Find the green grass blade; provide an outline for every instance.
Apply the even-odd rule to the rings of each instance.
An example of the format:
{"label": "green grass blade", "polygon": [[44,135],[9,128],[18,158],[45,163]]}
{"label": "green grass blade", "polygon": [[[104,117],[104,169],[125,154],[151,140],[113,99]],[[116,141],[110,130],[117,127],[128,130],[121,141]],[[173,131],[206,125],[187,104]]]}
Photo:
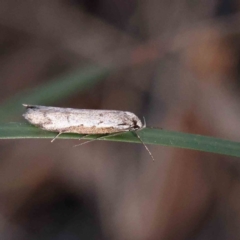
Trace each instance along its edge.
{"label": "green grass blade", "polygon": [[0,105],[0,121],[2,122],[6,121],[10,119],[10,117],[17,116],[21,114],[23,110],[22,103],[40,105],[51,104],[68,97],[74,94],[85,90],[91,87],[99,81],[109,73],[109,70],[105,68],[95,67],[88,67],[90,68],[81,69],[50,81],[41,86],[31,89],[26,90],[18,94],[6,101]]}
{"label": "green grass blade", "polygon": [[[176,132],[157,129],[151,129],[147,128],[143,130],[138,132],[142,139],[146,144],[153,144],[183,148],[202,151],[222,154],[232,156],[240,157],[240,143],[216,138],[199,135]],[[55,133],[44,131],[29,124],[25,123],[7,123],[3,124],[0,124],[0,139],[13,139],[36,138],[47,138],[51,139],[57,135]],[[129,132],[117,136],[109,137],[102,140],[128,142],[140,143],[133,133]],[[58,138],[69,139],[77,139],[81,137],[81,135],[75,134],[63,134]],[[86,139],[91,139],[97,136],[91,136]]]}

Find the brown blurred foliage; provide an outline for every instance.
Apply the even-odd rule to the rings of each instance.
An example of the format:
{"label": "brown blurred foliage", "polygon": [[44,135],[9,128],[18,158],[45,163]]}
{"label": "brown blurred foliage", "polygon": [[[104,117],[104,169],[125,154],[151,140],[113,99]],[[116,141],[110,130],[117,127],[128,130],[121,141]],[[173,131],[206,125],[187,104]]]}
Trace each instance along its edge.
{"label": "brown blurred foliage", "polygon": [[[240,29],[239,2],[227,0],[197,1],[148,1],[100,0],[88,1],[80,0],[24,1],[2,0],[0,4],[0,63],[1,81],[0,96],[1,102],[26,88],[42,84],[51,77],[81,66],[93,64],[116,67],[116,72],[82,96],[74,96],[57,104],[63,106],[83,108],[119,109],[132,111],[146,117],[148,125],[186,132],[219,137],[239,141],[240,132],[239,121],[240,117],[239,96],[239,33]],[[239,159],[213,154],[155,146],[149,146],[157,162],[151,162],[143,147],[125,143],[95,142],[80,148],[72,148],[76,141],[57,140],[53,145],[47,140],[9,140],[0,142],[0,239],[132,239],[139,240],[162,239],[197,239],[239,239],[240,209]]]}

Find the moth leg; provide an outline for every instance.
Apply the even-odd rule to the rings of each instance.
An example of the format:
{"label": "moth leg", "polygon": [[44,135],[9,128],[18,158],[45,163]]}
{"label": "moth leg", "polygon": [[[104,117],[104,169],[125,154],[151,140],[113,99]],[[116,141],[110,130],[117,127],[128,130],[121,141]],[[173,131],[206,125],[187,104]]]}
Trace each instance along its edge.
{"label": "moth leg", "polygon": [[142,140],[138,134],[137,135],[137,131],[133,132],[144,146],[147,151],[152,159],[154,162],[155,160],[151,152],[146,145]]}
{"label": "moth leg", "polygon": [[124,133],[128,131],[123,131],[115,133],[102,136],[98,137],[94,139],[89,140],[79,144],[73,146],[75,147],[79,146],[92,142],[96,140],[100,140],[100,139],[109,137],[119,135]]}
{"label": "moth leg", "polygon": [[51,141],[51,143],[55,141],[62,133],[63,132],[59,132]]}
{"label": "moth leg", "polygon": [[[107,135],[102,136],[98,137],[97,138],[86,141],[79,144],[72,146],[75,147],[86,144],[93,141],[98,140],[102,138],[107,137]],[[83,136],[85,137],[86,136],[93,135],[91,134],[87,135]],[[81,138],[78,140],[81,140],[82,136]]]}
{"label": "moth leg", "polygon": [[78,139],[79,141],[86,137],[90,136],[92,134],[86,134],[82,136]]}

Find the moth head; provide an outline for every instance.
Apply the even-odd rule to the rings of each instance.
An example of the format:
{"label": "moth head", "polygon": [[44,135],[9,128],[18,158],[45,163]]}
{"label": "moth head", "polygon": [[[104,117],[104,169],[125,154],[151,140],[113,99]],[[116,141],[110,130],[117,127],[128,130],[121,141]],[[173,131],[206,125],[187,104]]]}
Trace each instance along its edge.
{"label": "moth head", "polygon": [[133,125],[134,126],[132,126],[134,130],[138,130],[144,128],[145,127],[145,123],[144,125],[139,118],[135,117],[132,119]]}

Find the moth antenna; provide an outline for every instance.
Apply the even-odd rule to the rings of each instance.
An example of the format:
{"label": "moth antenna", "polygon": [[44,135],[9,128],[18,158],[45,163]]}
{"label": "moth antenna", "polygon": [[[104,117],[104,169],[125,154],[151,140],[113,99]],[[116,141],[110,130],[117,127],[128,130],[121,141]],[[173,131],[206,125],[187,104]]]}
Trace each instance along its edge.
{"label": "moth antenna", "polygon": [[152,126],[148,126],[148,128],[152,129],[156,129],[163,130],[163,128],[158,128],[160,127],[157,128]]}
{"label": "moth antenna", "polygon": [[143,117],[143,127],[140,129],[146,128],[146,121],[144,115]]}
{"label": "moth antenna", "polygon": [[[105,136],[101,136],[94,139],[89,140],[79,144],[72,146],[75,147],[80,146],[94,141],[99,140],[103,138],[105,138],[118,135],[125,133],[125,131],[121,131],[123,132],[119,132],[112,134],[110,134]],[[91,135],[90,133],[89,135]],[[86,136],[88,136],[87,134]]]}
{"label": "moth antenna", "polygon": [[[143,118],[143,124],[142,128],[138,129],[138,131],[143,129],[146,128],[146,121],[144,115]],[[153,129],[155,129],[155,127],[149,126],[148,127],[148,128]],[[164,128],[157,128],[162,130]]]}
{"label": "moth antenna", "polygon": [[55,141],[62,133],[63,132],[59,132],[51,141],[51,143]]}
{"label": "moth antenna", "polygon": [[138,134],[136,133],[138,132],[134,132],[140,141],[142,143],[149,154],[153,161],[155,161],[155,160],[152,154],[146,145],[142,140]]}

